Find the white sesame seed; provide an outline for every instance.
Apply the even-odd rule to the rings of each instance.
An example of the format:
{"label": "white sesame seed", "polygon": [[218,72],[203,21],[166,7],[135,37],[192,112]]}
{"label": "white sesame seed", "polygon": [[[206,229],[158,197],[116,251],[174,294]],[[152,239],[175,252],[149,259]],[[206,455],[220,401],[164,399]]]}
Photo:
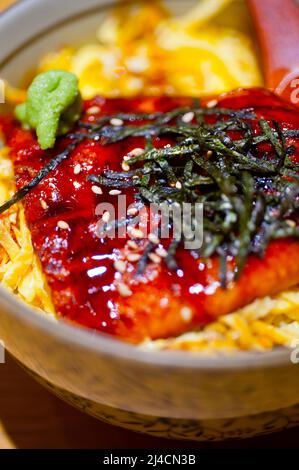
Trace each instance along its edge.
{"label": "white sesame seed", "polygon": [[80,173],[82,169],[82,168],[80,164],[76,164],[74,168],[74,174],[76,175],[80,174]]}
{"label": "white sesame seed", "polygon": [[102,217],[102,221],[105,223],[108,223],[110,219],[110,214],[107,210],[106,213],[105,211]]}
{"label": "white sesame seed", "polygon": [[212,101],[207,102],[207,108],[215,108],[213,107],[217,106],[218,102],[215,98],[214,100],[210,100]]}
{"label": "white sesame seed", "polygon": [[182,183],[178,181],[177,181],[175,185],[176,189],[180,189],[178,190],[182,189]]}
{"label": "white sesame seed", "polygon": [[180,312],[181,316],[182,319],[186,322],[190,322],[192,318],[192,310],[188,307],[183,307]]}
{"label": "white sesame seed", "polygon": [[290,219],[287,219],[286,222],[289,227],[294,228],[296,227],[296,222]]}
{"label": "white sesame seed", "polygon": [[48,209],[48,206],[45,200],[42,199],[40,202],[41,206],[44,210]]}
{"label": "white sesame seed", "polygon": [[119,190],[111,190],[110,192],[109,190],[109,195],[116,196],[121,195],[121,191]]}
{"label": "white sesame seed", "polygon": [[140,230],[135,228],[131,228],[130,231],[131,236],[134,238],[143,238],[143,232]]}
{"label": "white sesame seed", "polygon": [[148,236],[149,241],[154,244],[158,245],[160,242],[159,238],[154,233],[150,233]]}
{"label": "white sesame seed", "polygon": [[69,224],[67,222],[60,220],[62,221],[58,221],[57,225],[60,229],[65,230],[69,230],[70,228]]}
{"label": "white sesame seed", "polygon": [[136,157],[140,156],[144,154],[145,150],[141,148],[135,148],[128,153],[128,157]]}
{"label": "white sesame seed", "polygon": [[137,250],[138,248],[138,246],[135,241],[131,240],[128,240],[127,242],[127,246],[132,249]]}
{"label": "white sesame seed", "polygon": [[117,289],[119,293],[122,297],[128,297],[132,295],[132,291],[130,289],[126,284],[120,283],[117,285]]}
{"label": "white sesame seed", "polygon": [[140,260],[141,256],[140,254],[136,253],[129,253],[127,256],[127,260],[131,262],[135,262],[139,260]]}
{"label": "white sesame seed", "polygon": [[113,126],[114,126],[118,127],[123,126],[124,122],[123,120],[117,118],[113,118],[110,120],[110,124]]}
{"label": "white sesame seed", "polygon": [[182,116],[182,120],[184,123],[188,123],[192,122],[193,118],[194,120],[195,114],[195,113],[191,111],[189,112],[188,112]]}
{"label": "white sesame seed", "polygon": [[122,166],[123,171],[129,171],[130,170],[130,166],[126,163],[124,162],[123,161]]}
{"label": "white sesame seed", "polygon": [[129,216],[133,216],[138,214],[138,209],[133,207],[131,208],[129,208],[127,212],[127,213]]}
{"label": "white sesame seed", "polygon": [[164,258],[166,258],[168,253],[167,252],[164,248],[157,248],[156,250],[156,254],[161,257]]}
{"label": "white sesame seed", "polygon": [[102,189],[98,186],[94,185],[91,189],[93,193],[99,195],[103,194],[103,193]]}
{"label": "white sesame seed", "polygon": [[161,307],[162,308],[166,308],[169,304],[169,299],[168,297],[165,297],[161,298],[161,299],[159,303]]}
{"label": "white sesame seed", "polygon": [[161,262],[161,257],[160,257],[156,254],[154,253],[150,253],[148,257],[149,257],[149,258],[153,263],[158,264]]}
{"label": "white sesame seed", "polygon": [[115,270],[121,273],[124,273],[126,270],[127,265],[126,262],[119,260],[115,262],[114,265]]}
{"label": "white sesame seed", "polygon": [[88,108],[86,112],[87,114],[91,115],[96,114],[100,112],[101,112],[101,108],[98,106],[93,106],[89,108]]}
{"label": "white sesame seed", "polygon": [[123,157],[123,161],[126,162],[130,160],[132,158],[127,155]]}

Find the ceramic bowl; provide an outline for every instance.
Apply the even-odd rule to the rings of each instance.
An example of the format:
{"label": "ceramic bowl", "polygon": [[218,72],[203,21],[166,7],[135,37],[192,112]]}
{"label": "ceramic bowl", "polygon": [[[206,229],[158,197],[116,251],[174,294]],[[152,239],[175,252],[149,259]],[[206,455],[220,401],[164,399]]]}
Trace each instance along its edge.
{"label": "ceramic bowl", "polygon": [[[181,352],[157,352],[145,351],[101,334],[79,328],[62,322],[54,323],[21,303],[9,293],[0,288],[0,339],[4,341],[6,348],[29,373],[60,397],[84,411],[110,423],[151,434],[179,439],[218,440],[256,435],[282,429],[299,423],[299,367],[291,363],[289,350],[279,349],[262,354],[239,354],[229,357],[208,358]],[[17,84],[27,70],[31,69],[42,54],[66,43],[79,44],[92,38],[104,12],[113,5],[110,1],[92,0],[23,0],[0,16],[0,76]],[[187,8],[185,2],[170,2],[181,8]]]}

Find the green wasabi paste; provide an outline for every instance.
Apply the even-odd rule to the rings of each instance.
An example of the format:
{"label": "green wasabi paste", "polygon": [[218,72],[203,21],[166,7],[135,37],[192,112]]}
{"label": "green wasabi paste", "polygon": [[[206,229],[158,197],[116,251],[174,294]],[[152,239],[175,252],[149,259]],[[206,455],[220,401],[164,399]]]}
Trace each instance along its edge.
{"label": "green wasabi paste", "polygon": [[62,135],[67,133],[75,122],[80,118],[82,107],[82,101],[78,86],[78,82],[77,78],[74,74],[60,70],[51,70],[37,76],[33,81],[28,90],[28,96],[26,102],[16,107],[15,112],[16,117],[23,125],[36,130],[38,141],[42,149],[46,149],[54,147],[57,135]]}

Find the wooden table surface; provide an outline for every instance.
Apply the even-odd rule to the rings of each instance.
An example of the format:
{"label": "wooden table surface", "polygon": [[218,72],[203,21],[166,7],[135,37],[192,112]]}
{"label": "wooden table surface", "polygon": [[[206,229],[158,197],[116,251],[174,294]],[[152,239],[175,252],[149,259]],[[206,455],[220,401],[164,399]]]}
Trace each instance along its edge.
{"label": "wooden table surface", "polygon": [[[7,356],[6,363],[0,366],[0,449],[57,448],[83,449],[88,448],[98,449],[105,448],[163,448],[168,449],[191,448],[256,448],[260,447],[283,448],[299,448],[299,429],[291,430],[266,437],[236,442],[213,444],[192,443],[171,441],[137,434],[104,424],[72,408],[55,397],[36,383]],[[15,0],[0,0],[0,9],[5,8]]]}

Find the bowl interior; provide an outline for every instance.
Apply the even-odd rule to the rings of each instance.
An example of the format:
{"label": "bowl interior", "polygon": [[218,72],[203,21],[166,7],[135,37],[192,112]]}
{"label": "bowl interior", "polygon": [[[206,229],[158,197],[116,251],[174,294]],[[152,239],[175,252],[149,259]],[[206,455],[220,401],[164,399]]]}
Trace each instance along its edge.
{"label": "bowl interior", "polygon": [[[34,69],[40,57],[46,53],[68,44],[80,46],[91,41],[95,42],[95,33],[98,26],[114,3],[110,1],[92,0],[57,0],[24,0],[0,16],[0,77],[9,80],[11,84],[16,86],[20,85],[30,70]],[[15,315],[28,315],[28,320],[35,324],[38,328],[46,330],[55,336],[59,331],[59,335],[65,336],[66,340],[80,343],[89,348],[98,350],[105,349],[136,361],[154,362],[174,365],[208,367],[213,366],[240,367],[243,361],[248,365],[254,366],[261,363],[261,356],[256,354],[240,354],[238,358],[203,358],[191,356],[187,353],[181,352],[176,353],[170,352],[160,353],[139,351],[137,356],[135,347],[121,343],[114,339],[102,338],[100,343],[97,335],[63,323],[55,324],[48,322],[47,318],[39,315],[28,306],[23,306],[0,286],[0,307]],[[178,14],[185,11],[197,1],[195,0],[174,0],[165,2],[172,10]],[[263,355],[263,363],[275,364],[276,362],[287,361],[289,354],[285,351],[274,351]]]}

